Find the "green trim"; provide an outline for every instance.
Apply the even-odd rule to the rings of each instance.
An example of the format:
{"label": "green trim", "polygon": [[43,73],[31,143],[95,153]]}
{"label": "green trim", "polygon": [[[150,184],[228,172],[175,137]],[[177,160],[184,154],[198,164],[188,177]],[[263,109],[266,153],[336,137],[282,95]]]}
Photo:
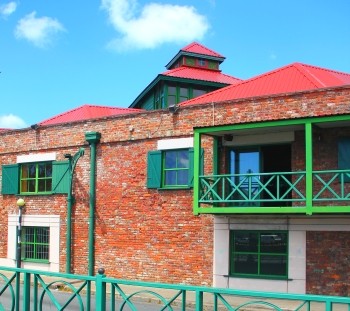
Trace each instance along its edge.
{"label": "green trim", "polygon": [[200,210],[199,207],[199,183],[200,163],[201,143],[201,136],[198,132],[194,132],[194,166],[193,173],[194,171],[193,192],[193,211],[194,215],[198,215]]}
{"label": "green trim", "polygon": [[225,131],[239,130],[248,129],[255,129],[271,127],[283,126],[300,125],[304,125],[307,123],[315,124],[318,123],[333,122],[346,121],[350,121],[350,115],[342,115],[340,116],[324,117],[308,118],[296,119],[273,121],[267,121],[254,123],[238,124],[218,126],[206,127],[198,128],[194,128],[194,132],[203,133],[201,134],[215,133]]}
{"label": "green trim", "polygon": [[313,166],[312,162],[313,158],[312,147],[312,126],[311,122],[307,122],[305,125],[305,159],[306,181],[306,212],[307,216],[312,214],[313,199]]}

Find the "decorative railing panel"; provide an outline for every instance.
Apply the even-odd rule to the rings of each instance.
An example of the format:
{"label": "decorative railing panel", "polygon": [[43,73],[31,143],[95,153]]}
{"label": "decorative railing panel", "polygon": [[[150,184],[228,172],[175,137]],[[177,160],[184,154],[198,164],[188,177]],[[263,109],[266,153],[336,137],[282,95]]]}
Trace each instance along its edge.
{"label": "decorative railing panel", "polygon": [[320,202],[326,202],[329,204],[334,204],[334,202],[341,202],[350,201],[350,170],[328,170],[326,171],[316,171],[312,172],[312,191],[309,199],[306,184],[307,174],[305,171],[291,172],[256,173],[215,175],[205,175],[199,176],[200,190],[198,204],[209,204],[215,206],[223,206],[244,207],[275,206],[279,204],[282,206],[304,206],[308,200],[313,203]]}
{"label": "decorative railing panel", "polygon": [[249,205],[254,203],[273,202],[306,202],[305,185],[306,172],[285,172],[277,173],[258,173],[240,174],[212,175],[200,176],[200,190],[199,203],[234,203],[239,206]]}

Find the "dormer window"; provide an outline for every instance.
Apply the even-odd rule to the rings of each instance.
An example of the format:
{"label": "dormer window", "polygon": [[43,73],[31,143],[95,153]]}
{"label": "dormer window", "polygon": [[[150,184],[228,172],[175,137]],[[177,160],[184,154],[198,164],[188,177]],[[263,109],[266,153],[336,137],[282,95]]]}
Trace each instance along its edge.
{"label": "dormer window", "polygon": [[207,67],[207,60],[203,59],[197,59],[197,65],[201,67]]}

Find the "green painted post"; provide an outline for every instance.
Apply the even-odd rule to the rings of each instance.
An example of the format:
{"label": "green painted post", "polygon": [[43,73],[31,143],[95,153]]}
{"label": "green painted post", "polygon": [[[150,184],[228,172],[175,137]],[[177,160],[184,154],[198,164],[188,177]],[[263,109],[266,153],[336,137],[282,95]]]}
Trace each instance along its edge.
{"label": "green painted post", "polygon": [[194,131],[194,170],[193,191],[193,214],[198,216],[199,212],[199,172],[200,164],[201,144],[201,136],[195,129]]}
{"label": "green painted post", "polygon": [[196,300],[195,305],[196,303],[196,309],[194,310],[199,311],[203,311],[203,291],[199,290],[196,290]]}
{"label": "green painted post", "polygon": [[310,122],[306,122],[305,125],[305,156],[306,184],[306,214],[308,215],[312,215],[313,197],[313,190],[312,181],[313,177],[312,174],[313,170],[313,166],[312,161],[313,161],[312,136],[312,123]]}
{"label": "green painted post", "polygon": [[31,274],[27,272],[24,273],[23,293],[23,310],[30,310],[30,306],[31,296],[30,297],[31,284],[30,279],[31,281]]}
{"label": "green painted post", "polygon": [[71,154],[66,154],[65,157],[68,158],[69,162],[69,166],[68,170],[69,176],[69,180],[67,200],[67,223],[66,246],[66,273],[71,273],[71,234],[72,228],[71,221],[72,211],[72,207],[74,203],[73,188],[73,178],[74,172],[77,162],[78,161],[80,157],[84,155],[84,148],[80,148],[78,152],[73,156],[69,155]]}
{"label": "green painted post", "polygon": [[95,216],[96,192],[96,145],[100,140],[101,134],[97,132],[88,132],[84,135],[86,140],[90,146],[90,189],[89,206],[90,204],[89,213],[89,245],[88,249],[89,249],[88,269],[88,273],[90,276],[94,275],[94,254],[95,250],[94,245]]}
{"label": "green painted post", "polygon": [[103,279],[105,276],[105,270],[102,268],[101,267],[98,271],[98,275],[96,277],[96,311],[105,311],[106,309],[106,284],[103,280]]}

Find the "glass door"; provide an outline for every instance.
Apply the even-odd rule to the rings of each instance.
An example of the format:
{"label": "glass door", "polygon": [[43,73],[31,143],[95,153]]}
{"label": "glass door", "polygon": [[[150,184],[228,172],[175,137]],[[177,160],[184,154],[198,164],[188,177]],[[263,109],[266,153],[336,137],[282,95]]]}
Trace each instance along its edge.
{"label": "glass door", "polygon": [[260,152],[256,149],[237,149],[230,151],[230,173],[234,176],[232,180],[237,188],[235,192],[236,192],[234,199],[238,200],[237,205],[240,206],[259,206],[260,204],[255,201],[260,199],[258,194],[259,190],[260,156]]}

